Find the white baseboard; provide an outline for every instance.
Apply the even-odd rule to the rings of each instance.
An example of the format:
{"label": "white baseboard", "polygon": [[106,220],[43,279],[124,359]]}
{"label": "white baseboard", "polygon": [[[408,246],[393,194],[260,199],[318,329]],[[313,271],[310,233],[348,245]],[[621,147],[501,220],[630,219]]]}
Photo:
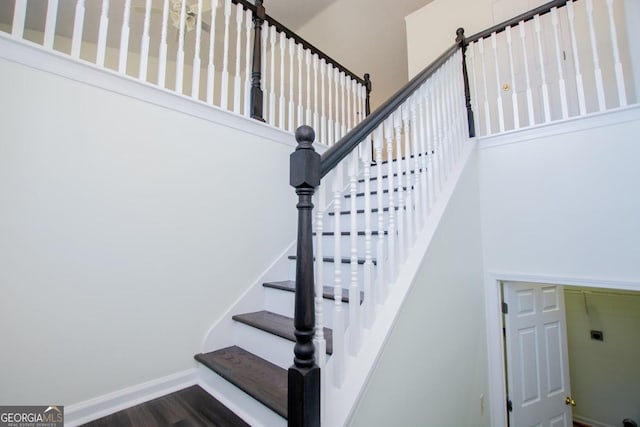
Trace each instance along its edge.
{"label": "white baseboard", "polygon": [[194,368],[136,385],[68,406],[64,407],[65,426],[77,426],[119,411],[182,389],[197,384],[197,372]]}
{"label": "white baseboard", "polygon": [[586,424],[592,427],[615,427],[608,424],[605,424],[592,419],[573,414],[573,420],[579,422]]}

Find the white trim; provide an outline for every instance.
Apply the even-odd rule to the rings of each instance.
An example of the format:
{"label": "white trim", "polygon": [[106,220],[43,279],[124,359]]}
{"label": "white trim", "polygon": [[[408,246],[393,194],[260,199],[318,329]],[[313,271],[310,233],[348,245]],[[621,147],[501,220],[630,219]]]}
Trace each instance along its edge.
{"label": "white trim", "polygon": [[486,149],[500,146],[510,144],[527,142],[532,140],[587,130],[611,125],[640,120],[640,104],[635,104],[630,106],[614,109],[608,111],[590,114],[583,116],[552,122],[528,128],[510,131],[495,135],[479,137],[479,149]]}
{"label": "white trim", "polygon": [[504,281],[512,281],[587,287],[640,291],[640,282],[588,277],[562,276],[555,276],[527,273],[499,272],[486,272],[485,279],[486,325],[489,377],[489,403],[491,410],[491,426],[496,427],[507,427],[506,412],[506,395],[503,342],[501,331],[503,326],[502,321],[500,283]]}
{"label": "white trim", "polygon": [[186,96],[181,95],[160,87],[94,64],[80,59],[73,58],[63,53],[44,49],[41,45],[21,39],[17,39],[0,31],[0,58],[27,66],[34,69],[54,74],[65,78],[182,113],[264,138],[295,148],[296,142],[292,133],[278,129],[265,123],[243,116]]}
{"label": "white trim", "polygon": [[605,424],[589,418],[579,416],[574,414],[573,416],[573,420],[576,421],[586,424],[592,427],[615,427],[608,424]]}
{"label": "white trim", "polygon": [[65,426],[77,426],[114,413],[119,411],[188,387],[197,384],[197,372],[194,368],[136,385],[68,406],[64,407]]}

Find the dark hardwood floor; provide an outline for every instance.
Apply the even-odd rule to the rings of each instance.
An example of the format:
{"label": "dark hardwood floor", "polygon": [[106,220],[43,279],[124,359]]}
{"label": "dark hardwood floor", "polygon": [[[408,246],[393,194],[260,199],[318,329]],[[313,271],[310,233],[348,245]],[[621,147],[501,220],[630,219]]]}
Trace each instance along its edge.
{"label": "dark hardwood floor", "polygon": [[199,386],[195,385],[104,417],[86,424],[84,426],[95,427],[158,427],[165,426],[188,427],[196,426],[235,427],[248,427],[249,425],[242,420]]}

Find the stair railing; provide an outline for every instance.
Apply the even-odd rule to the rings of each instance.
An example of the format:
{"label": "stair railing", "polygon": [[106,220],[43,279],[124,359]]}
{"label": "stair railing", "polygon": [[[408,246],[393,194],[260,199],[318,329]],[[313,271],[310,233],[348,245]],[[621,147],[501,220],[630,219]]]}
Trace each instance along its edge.
{"label": "stair railing", "polygon": [[467,38],[465,42],[469,63],[473,108],[479,119],[476,128],[480,137],[551,123],[626,106],[634,99],[629,49],[636,41],[628,41],[623,29],[624,6],[622,0],[556,0]]}
{"label": "stair railing", "polygon": [[[357,356],[361,348],[363,331],[373,327],[378,306],[383,304],[418,234],[424,227],[432,207],[439,196],[473,129],[467,119],[473,117],[467,96],[469,92],[463,69],[464,33],[460,28],[456,43],[385,103],[355,127],[321,156],[313,150],[314,130],[306,125],[296,131],[297,147],[291,158],[291,185],[297,190],[299,216],[296,267],[295,332],[296,338],[294,364],[289,370],[289,426],[316,426],[320,424],[320,405],[309,402],[320,402],[320,371],[322,367],[324,387],[340,387],[348,374],[348,356]],[[332,313],[333,327],[333,352],[330,361],[325,360],[325,338],[323,334],[323,287],[326,281],[332,283],[334,298]],[[333,277],[328,277],[322,262],[331,258],[324,249],[327,237],[333,241]],[[315,268],[314,263],[312,196],[316,195],[315,234]],[[342,305],[345,293],[349,300],[348,314]],[[364,235],[364,245],[358,244],[357,235]],[[344,199],[348,201],[346,208],[341,207]],[[356,202],[361,192],[363,202]],[[342,264],[349,265],[343,272]]]}
{"label": "stair railing", "polygon": [[[319,140],[328,145],[332,145],[364,118],[369,95],[367,82],[321,51],[266,13],[262,0],[256,0],[255,5],[246,0],[124,0],[120,2],[97,0],[15,0],[12,16],[1,17],[0,22],[10,22],[10,26],[0,26],[0,33],[7,32],[10,37],[34,43],[49,51],[55,51],[184,96],[239,114],[266,122],[281,129],[291,131],[306,122],[318,129]],[[35,16],[45,16],[43,23]],[[72,22],[69,28],[64,27],[66,22]]]}

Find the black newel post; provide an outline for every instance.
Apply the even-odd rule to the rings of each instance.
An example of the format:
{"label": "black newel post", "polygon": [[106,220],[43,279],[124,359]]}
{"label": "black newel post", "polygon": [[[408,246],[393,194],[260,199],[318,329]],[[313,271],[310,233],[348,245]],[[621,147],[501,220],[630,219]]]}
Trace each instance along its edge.
{"label": "black newel post", "polygon": [[469,87],[469,83],[467,67],[466,62],[466,52],[467,46],[466,39],[464,35],[464,28],[458,28],[456,32],[457,36],[455,41],[459,44],[462,51],[462,68],[464,83],[465,99],[468,119],[469,137],[475,137],[475,129],[474,114],[472,110],[471,103],[471,99]]}
{"label": "black newel post", "polygon": [[296,340],[294,348],[294,364],[288,369],[288,427],[320,427],[320,369],[315,363],[313,338],[315,325],[314,296],[314,277],[312,231],[312,212],[313,208],[312,197],[316,188],[320,183],[320,155],[316,153],[312,145],[315,138],[315,131],[310,126],[301,126],[296,130],[295,135],[298,145],[295,151],[290,157],[290,183],[295,189],[298,199],[298,228],[297,241],[295,307],[294,323]]}
{"label": "black newel post", "polygon": [[370,101],[370,96],[372,89],[372,84],[370,78],[370,74],[365,72],[364,77],[365,87],[366,91],[365,112],[365,117],[369,116],[371,112]]}
{"label": "black newel post", "polygon": [[261,87],[261,39],[262,25],[266,17],[265,9],[262,0],[256,0],[256,12],[253,18],[254,28],[254,38],[252,64],[252,77],[250,99],[250,112],[251,118],[264,122],[263,113],[263,93]]}

